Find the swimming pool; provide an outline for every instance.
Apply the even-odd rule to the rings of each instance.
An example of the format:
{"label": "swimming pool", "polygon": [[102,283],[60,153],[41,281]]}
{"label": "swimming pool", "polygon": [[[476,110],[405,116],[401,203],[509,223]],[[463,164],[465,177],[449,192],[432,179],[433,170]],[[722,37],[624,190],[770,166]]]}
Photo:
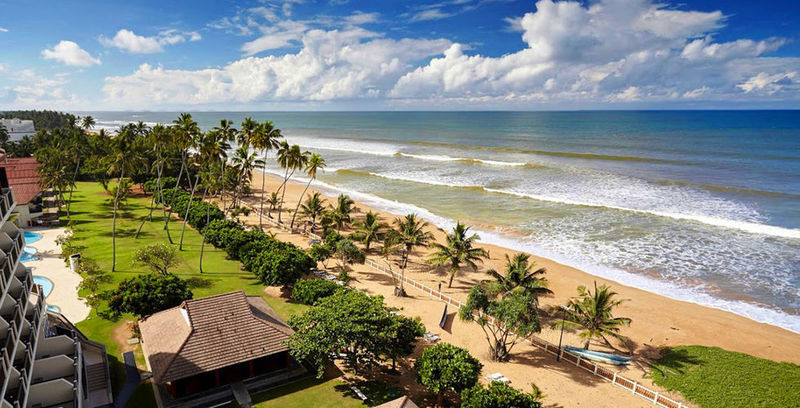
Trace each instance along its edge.
{"label": "swimming pool", "polygon": [[60,313],[60,308],[57,306],[53,305],[49,305],[45,308],[47,308],[47,310],[58,313]]}
{"label": "swimming pool", "polygon": [[41,276],[34,275],[33,277],[34,283],[41,286],[45,297],[49,295],[53,288],[53,282],[49,279],[45,277]]}
{"label": "swimming pool", "polygon": [[38,251],[36,248],[27,246],[23,248],[23,253],[20,259],[21,262],[34,261],[39,259],[36,255]]}
{"label": "swimming pool", "polygon": [[42,235],[37,233],[25,231],[24,233],[24,237],[26,244],[30,244],[40,240],[42,239]]}

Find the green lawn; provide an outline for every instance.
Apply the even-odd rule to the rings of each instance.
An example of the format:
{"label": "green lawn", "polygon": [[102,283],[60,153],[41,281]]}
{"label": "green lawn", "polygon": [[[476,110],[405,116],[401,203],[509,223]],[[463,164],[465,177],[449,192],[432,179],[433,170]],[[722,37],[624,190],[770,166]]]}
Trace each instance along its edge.
{"label": "green lawn", "polygon": [[679,391],[688,399],[703,408],[751,407],[800,407],[800,366],[789,363],[780,363],[714,347],[696,346],[679,346],[667,350],[652,371],[653,381],[668,389]]}
{"label": "green lawn", "polygon": [[[190,280],[194,297],[198,298],[242,289],[249,295],[263,295],[263,287],[251,273],[241,270],[239,262],[226,259],[225,252],[206,244],[204,259],[204,274],[199,274],[199,262],[201,235],[187,226],[184,242],[184,251],[180,252],[182,263],[173,271],[181,277]],[[111,233],[112,229],[112,208],[111,197],[99,183],[79,182],[73,194],[72,215],[75,244],[83,247],[80,251],[84,257],[92,258],[103,269],[110,271],[112,263]],[[117,269],[112,275],[114,281],[102,289],[112,289],[122,280],[140,274],[149,272],[145,267],[132,264],[133,253],[138,248],[160,242],[168,243],[162,212],[155,211],[152,222],[145,223],[139,238],[133,238],[143,216],[148,213],[149,197],[130,198],[124,210],[120,212],[117,221]],[[115,321],[104,319],[92,311],[88,319],[76,325],[89,338],[106,345],[111,363],[112,381],[116,392],[124,381],[124,368],[121,363],[120,346],[111,337],[115,327],[126,324],[134,316],[126,315]],[[266,302],[285,318],[305,310],[308,306],[286,302],[282,299],[265,297]],[[181,223],[174,215],[169,228],[176,246],[180,236]]]}

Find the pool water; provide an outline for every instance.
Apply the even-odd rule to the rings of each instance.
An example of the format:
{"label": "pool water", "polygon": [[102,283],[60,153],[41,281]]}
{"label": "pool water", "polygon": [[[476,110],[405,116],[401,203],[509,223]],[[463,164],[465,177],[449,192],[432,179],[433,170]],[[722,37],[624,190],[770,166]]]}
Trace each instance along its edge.
{"label": "pool water", "polygon": [[45,308],[47,308],[47,310],[58,313],[60,313],[60,308],[57,306],[53,305],[49,305]]}
{"label": "pool water", "polygon": [[21,262],[34,261],[39,259],[36,255],[38,251],[36,248],[27,246],[23,248],[23,253],[20,259]]}
{"label": "pool water", "polygon": [[49,295],[53,288],[53,282],[49,279],[45,277],[41,276],[34,275],[33,277],[34,283],[41,286],[45,297]]}
{"label": "pool water", "polygon": [[30,244],[40,240],[42,239],[42,235],[37,233],[25,231],[24,233],[24,237],[26,244]]}

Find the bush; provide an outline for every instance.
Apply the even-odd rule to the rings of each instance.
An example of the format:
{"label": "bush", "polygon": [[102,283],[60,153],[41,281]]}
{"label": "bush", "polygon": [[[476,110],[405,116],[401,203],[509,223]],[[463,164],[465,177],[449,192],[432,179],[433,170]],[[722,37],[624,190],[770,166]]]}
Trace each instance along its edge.
{"label": "bush", "polygon": [[417,381],[431,391],[437,394],[439,406],[447,390],[460,393],[464,390],[472,387],[477,383],[482,364],[465,349],[446,343],[439,343],[424,350],[420,357],[416,361],[414,367],[417,374]]}
{"label": "bush", "polygon": [[154,272],[167,274],[171,268],[178,266],[180,263],[180,259],[174,247],[163,243],[159,243],[152,245],[143,247],[138,249],[135,253],[133,263],[138,264],[146,265]]}
{"label": "bush", "polygon": [[[157,191],[158,183],[158,178],[154,178],[147,181],[143,184],[143,191],[149,193]],[[162,189],[174,188],[175,184],[177,183],[177,179],[174,177],[161,177],[161,183]]]}
{"label": "bush", "polygon": [[115,314],[131,313],[139,317],[149,315],[181,304],[184,300],[192,299],[193,295],[186,282],[172,273],[166,274],[143,274],[125,280],[120,283],[117,289],[111,292],[109,300],[109,307]]}
{"label": "bush", "polygon": [[305,279],[297,282],[294,286],[291,297],[294,301],[308,305],[313,305],[320,299],[333,295],[337,291],[343,288],[339,285],[330,281],[319,279]]}
{"label": "bush", "polygon": [[292,249],[275,248],[269,251],[260,253],[256,259],[252,263],[251,270],[262,283],[268,286],[290,286],[304,276],[311,272],[316,264],[305,252],[296,248]]}
{"label": "bush", "polygon": [[492,382],[487,388],[477,385],[462,392],[462,401],[461,408],[539,408],[541,405],[532,394],[524,393],[512,387],[500,382]]}
{"label": "bush", "polygon": [[243,231],[244,229],[241,224],[231,220],[221,219],[213,220],[205,227],[206,241],[217,248],[224,248],[230,234],[236,231]]}

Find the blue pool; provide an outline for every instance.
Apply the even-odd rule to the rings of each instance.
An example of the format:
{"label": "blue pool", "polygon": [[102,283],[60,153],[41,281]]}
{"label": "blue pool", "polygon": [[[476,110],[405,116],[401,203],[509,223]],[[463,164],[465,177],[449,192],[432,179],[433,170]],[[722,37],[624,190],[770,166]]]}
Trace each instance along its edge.
{"label": "blue pool", "polygon": [[34,261],[40,259],[35,255],[38,251],[36,248],[27,246],[23,248],[23,253],[20,259],[21,262]]}
{"label": "blue pool", "polygon": [[57,306],[53,305],[49,305],[45,308],[47,308],[47,310],[58,313],[60,313],[60,308]]}
{"label": "blue pool", "polygon": [[30,244],[40,240],[42,239],[42,235],[37,233],[25,231],[24,233],[24,237],[26,244]]}
{"label": "blue pool", "polygon": [[34,283],[40,285],[42,288],[43,292],[46,298],[49,295],[53,288],[53,282],[49,279],[45,277],[41,276],[38,276],[34,275],[33,277]]}

